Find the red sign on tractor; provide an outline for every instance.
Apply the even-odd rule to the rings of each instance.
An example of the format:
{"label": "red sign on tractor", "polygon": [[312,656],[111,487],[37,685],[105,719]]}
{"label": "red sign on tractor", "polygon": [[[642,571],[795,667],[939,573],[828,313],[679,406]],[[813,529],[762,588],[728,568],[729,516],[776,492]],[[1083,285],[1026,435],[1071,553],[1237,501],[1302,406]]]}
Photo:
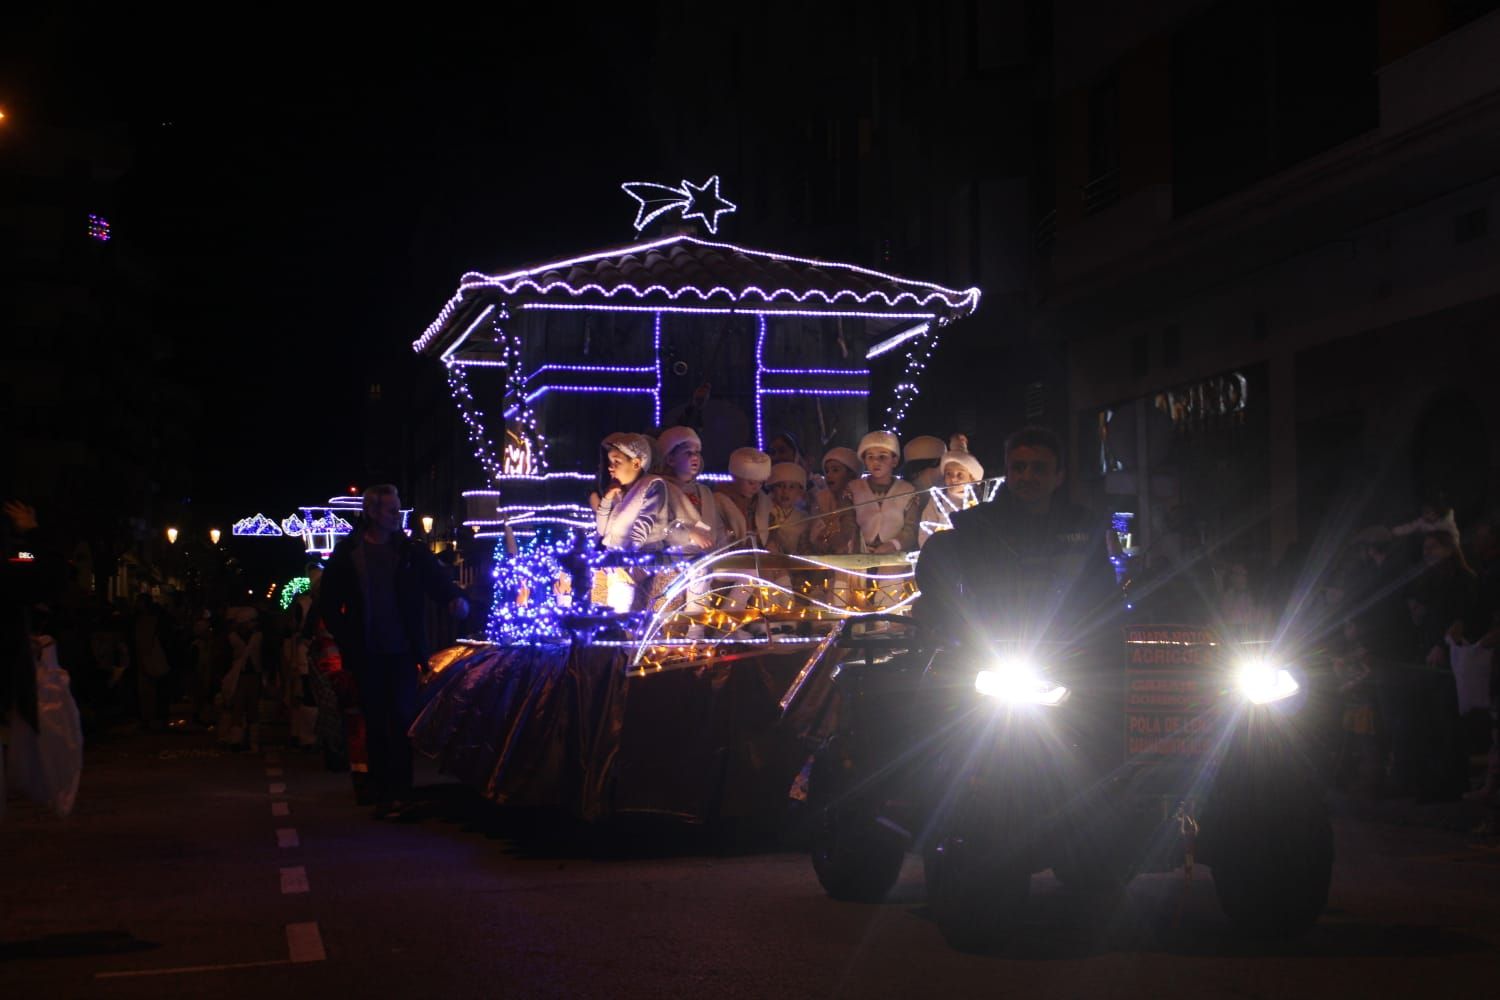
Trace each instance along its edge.
{"label": "red sign on tractor", "polygon": [[1219,679],[1212,667],[1222,647],[1213,633],[1205,629],[1174,626],[1129,626],[1126,631],[1127,682],[1125,696],[1126,750],[1133,757],[1180,758],[1201,756],[1207,752],[1216,726],[1213,717]]}

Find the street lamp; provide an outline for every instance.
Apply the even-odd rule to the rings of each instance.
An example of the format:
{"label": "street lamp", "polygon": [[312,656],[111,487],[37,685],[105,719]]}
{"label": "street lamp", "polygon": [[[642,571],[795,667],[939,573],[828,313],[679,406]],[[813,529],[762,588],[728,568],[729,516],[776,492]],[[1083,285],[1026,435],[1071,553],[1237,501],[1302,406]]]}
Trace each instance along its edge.
{"label": "street lamp", "polygon": [[166,530],[166,534],[169,544],[175,544],[179,533],[177,527],[168,527]]}
{"label": "street lamp", "polygon": [[430,515],[425,515],[421,517],[421,523],[423,528],[424,534],[431,536],[434,524],[434,518]]}
{"label": "street lamp", "polygon": [[216,545],[219,543],[221,536],[221,530],[217,528],[212,528],[209,532],[210,539],[212,544]]}

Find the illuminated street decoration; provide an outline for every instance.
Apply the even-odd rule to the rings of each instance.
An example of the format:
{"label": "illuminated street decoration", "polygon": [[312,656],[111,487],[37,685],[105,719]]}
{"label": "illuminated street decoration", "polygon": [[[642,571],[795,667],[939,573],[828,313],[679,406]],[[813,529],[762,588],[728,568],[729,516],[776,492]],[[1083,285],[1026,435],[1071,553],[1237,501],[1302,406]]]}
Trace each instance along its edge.
{"label": "illuminated street decoration", "polygon": [[88,237],[100,242],[107,242],[111,240],[111,227],[108,219],[90,212],[87,217],[88,221]]}
{"label": "illuminated street decoration", "polygon": [[[304,506],[278,523],[260,513],[235,522],[231,533],[237,536],[302,538],[306,552],[312,555],[326,555],[332,551],[338,539],[353,532],[353,523],[345,517],[357,518],[362,509],[363,499],[358,496],[334,496],[324,505]],[[401,511],[401,528],[409,534],[408,524],[412,509],[404,507]]]}
{"label": "illuminated street decoration", "polygon": [[717,234],[720,215],[736,212],[737,206],[720,196],[720,178],[716,174],[699,186],[685,180],[677,187],[648,182],[629,182],[622,184],[622,190],[639,203],[633,226],[640,233],[662,214],[681,208],[683,221],[699,219],[711,234]]}
{"label": "illuminated street decoration", "polygon": [[291,579],[282,587],[279,599],[280,608],[284,611],[288,609],[296,598],[310,589],[311,585],[310,577],[300,576]]}
{"label": "illuminated street decoration", "polygon": [[281,537],[285,534],[276,523],[263,514],[258,513],[252,516],[244,518],[234,523],[232,527],[232,535],[237,536]]}

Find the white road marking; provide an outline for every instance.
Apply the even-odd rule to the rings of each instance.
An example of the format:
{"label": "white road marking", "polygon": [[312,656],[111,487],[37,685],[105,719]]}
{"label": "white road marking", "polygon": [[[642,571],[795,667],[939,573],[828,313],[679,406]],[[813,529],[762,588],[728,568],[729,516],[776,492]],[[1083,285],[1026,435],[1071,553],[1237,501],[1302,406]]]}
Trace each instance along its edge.
{"label": "white road marking", "polygon": [[268,789],[270,795],[281,795],[286,793],[287,785],[283,782],[271,782]]}
{"label": "white road marking", "polygon": [[286,924],[286,934],[291,964],[322,961],[327,958],[317,922]]}
{"label": "white road marking", "polygon": [[280,868],[280,875],[281,893],[286,894],[301,894],[310,891],[305,867],[300,866]]}
{"label": "white road marking", "polygon": [[285,801],[275,801],[271,803],[271,815],[275,817],[284,817],[290,815],[289,803]]}
{"label": "white road marking", "polygon": [[277,843],[279,848],[295,848],[301,845],[297,831],[293,828],[278,828],[276,831]]}
{"label": "white road marking", "polygon": [[283,768],[277,767],[266,768],[266,775],[268,778],[283,777]]}
{"label": "white road marking", "polygon": [[120,971],[96,973],[95,979],[106,979],[171,975],[276,966],[292,964],[292,960],[285,959],[263,961],[178,967],[171,968]]}
{"label": "white road marking", "polygon": [[271,764],[276,764],[281,762],[281,760],[279,752],[269,751],[265,755],[265,762]]}

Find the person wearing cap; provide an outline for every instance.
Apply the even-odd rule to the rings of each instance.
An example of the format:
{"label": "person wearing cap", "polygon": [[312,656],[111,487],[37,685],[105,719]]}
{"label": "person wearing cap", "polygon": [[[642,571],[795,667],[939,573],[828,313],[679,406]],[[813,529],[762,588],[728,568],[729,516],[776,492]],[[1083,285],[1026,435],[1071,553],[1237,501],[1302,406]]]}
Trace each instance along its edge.
{"label": "person wearing cap", "polygon": [[769,522],[769,499],[762,488],[771,475],[772,461],[768,455],[754,448],[744,447],[733,450],[729,460],[729,472],[733,480],[716,488],[715,495],[723,501],[720,507],[733,539],[748,539],[755,545],[763,544],[765,536],[761,532]]}
{"label": "person wearing cap", "polygon": [[612,550],[651,551],[664,547],[670,522],[668,488],[662,477],[648,473],[652,455],[651,443],[641,434],[621,433],[608,436],[602,443],[604,474],[609,478],[596,507],[596,523],[602,546]]}
{"label": "person wearing cap", "polygon": [[825,487],[815,493],[813,503],[817,516],[810,531],[810,546],[816,554],[846,554],[850,552],[857,534],[857,527],[849,491],[850,485],[859,477],[863,467],[853,449],[836,446],[825,454],[822,465]]}
{"label": "person wearing cap", "polygon": [[692,428],[676,426],[665,430],[658,436],[658,448],[662,455],[662,474],[671,488],[673,515],[668,541],[675,548],[702,551],[714,548],[729,541],[729,532],[714,493],[703,483],[697,481],[703,466],[701,439]]}
{"label": "person wearing cap", "polygon": [[901,477],[920,492],[942,484],[941,460],[948,448],[941,439],[931,435],[921,435],[906,441],[902,454]]}
{"label": "person wearing cap", "polygon": [[917,493],[912,485],[896,477],[895,469],[901,455],[900,440],[890,431],[872,431],[861,439],[857,455],[867,470],[866,476],[851,483],[849,493],[857,524],[856,551],[875,554],[891,554],[916,549],[920,506]]}
{"label": "person wearing cap", "polygon": [[937,466],[942,472],[944,487],[929,489],[929,498],[920,516],[918,542],[920,549],[935,532],[951,529],[951,514],[977,505],[980,501],[975,485],[984,478],[984,469],[975,457],[966,451],[946,451]]}
{"label": "person wearing cap", "polygon": [[769,482],[771,501],[768,505],[768,522],[765,535],[766,547],[770,552],[780,554],[806,554],[808,550],[808,536],[811,523],[810,512],[806,503],[807,475],[805,468],[798,462],[781,462],[773,465]]}

